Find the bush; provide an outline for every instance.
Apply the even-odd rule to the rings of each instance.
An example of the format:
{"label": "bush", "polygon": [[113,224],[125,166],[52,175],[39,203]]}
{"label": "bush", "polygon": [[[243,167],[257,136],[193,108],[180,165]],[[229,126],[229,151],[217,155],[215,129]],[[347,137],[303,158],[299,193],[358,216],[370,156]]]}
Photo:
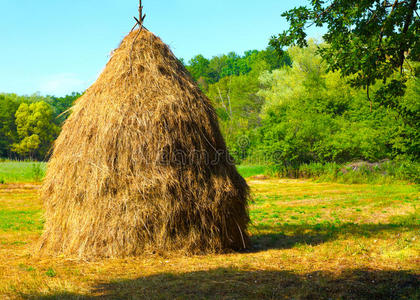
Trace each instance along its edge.
{"label": "bush", "polygon": [[391,183],[397,181],[403,181],[407,182],[420,183],[420,163],[406,159],[404,160],[389,161],[387,160],[376,163],[371,163],[363,161],[348,164],[326,163],[316,163],[303,164],[295,168],[289,167],[282,165],[271,165],[267,167],[265,172],[278,177],[295,178],[302,178],[313,179],[319,181],[325,181],[354,184],[369,183],[380,184]]}

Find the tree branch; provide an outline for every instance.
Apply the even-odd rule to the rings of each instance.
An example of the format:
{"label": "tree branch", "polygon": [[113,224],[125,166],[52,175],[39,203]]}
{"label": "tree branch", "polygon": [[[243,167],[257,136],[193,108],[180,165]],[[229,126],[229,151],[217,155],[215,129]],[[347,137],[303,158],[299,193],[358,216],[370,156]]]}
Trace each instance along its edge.
{"label": "tree branch", "polygon": [[[411,0],[409,3],[409,12],[405,21],[404,27],[403,28],[402,33],[404,36],[407,32],[412,21],[414,13],[416,10],[417,4],[417,0]],[[403,73],[403,65],[405,58],[405,52],[409,50],[408,48],[407,50],[407,44],[404,40],[401,44],[399,56],[400,62],[399,60],[400,68],[400,73]]]}
{"label": "tree branch", "polygon": [[[389,14],[383,23],[383,24],[381,28],[379,40],[379,48],[380,48],[382,43],[384,30],[388,20],[391,16],[394,10],[398,3],[398,0],[396,0],[392,6],[391,12]],[[387,1],[384,1],[384,7],[386,7],[387,3]]]}

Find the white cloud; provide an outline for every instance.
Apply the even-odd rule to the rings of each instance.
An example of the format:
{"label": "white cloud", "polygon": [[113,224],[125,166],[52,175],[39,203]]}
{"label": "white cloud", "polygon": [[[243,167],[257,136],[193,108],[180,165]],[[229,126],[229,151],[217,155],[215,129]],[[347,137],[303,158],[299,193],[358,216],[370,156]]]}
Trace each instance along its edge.
{"label": "white cloud", "polygon": [[39,86],[39,91],[43,94],[47,94],[57,96],[63,96],[70,93],[75,92],[82,92],[88,88],[91,83],[90,83],[85,80],[80,79],[77,74],[71,73],[61,73],[57,74],[43,78]]}

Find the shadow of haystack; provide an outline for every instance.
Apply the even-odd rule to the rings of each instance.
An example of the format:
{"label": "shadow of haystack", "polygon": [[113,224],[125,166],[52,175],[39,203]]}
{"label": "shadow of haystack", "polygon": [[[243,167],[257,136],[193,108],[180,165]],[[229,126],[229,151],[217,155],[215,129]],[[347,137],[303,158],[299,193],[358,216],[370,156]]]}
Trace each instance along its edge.
{"label": "shadow of haystack", "polygon": [[271,249],[287,249],[292,248],[299,244],[315,246],[330,241],[340,239],[347,237],[355,238],[356,237],[370,237],[379,236],[385,233],[399,234],[411,231],[415,232],[420,230],[420,225],[412,224],[416,215],[403,215],[394,217],[396,221],[386,224],[366,224],[348,223],[334,224],[330,223],[318,224],[286,224],[270,226],[262,225],[254,226],[253,230],[257,231],[261,230],[270,231],[271,233],[251,235],[252,247],[243,251],[245,252],[256,252],[265,251]]}
{"label": "shadow of haystack", "polygon": [[208,271],[202,271],[180,274],[161,274],[130,280],[124,280],[100,284],[91,291],[93,296],[88,296],[73,294],[60,294],[44,296],[28,295],[22,297],[29,299],[180,299],[418,299],[420,282],[417,276],[405,271],[351,270],[347,270],[338,275],[328,272],[314,272],[301,275],[286,271],[245,271],[228,268],[220,268]]}
{"label": "shadow of haystack", "polygon": [[76,103],[55,144],[43,188],[43,196],[45,200],[46,218],[45,230],[39,245],[42,253],[62,254],[83,257],[117,257],[142,255],[146,252],[179,251],[187,254],[217,252],[248,247],[249,240],[246,229],[249,221],[247,206],[249,189],[245,181],[238,173],[227,150],[219,128],[216,115],[210,101],[200,90],[182,64],[162,41],[144,28],[141,32],[133,31],[124,39],[97,80]]}

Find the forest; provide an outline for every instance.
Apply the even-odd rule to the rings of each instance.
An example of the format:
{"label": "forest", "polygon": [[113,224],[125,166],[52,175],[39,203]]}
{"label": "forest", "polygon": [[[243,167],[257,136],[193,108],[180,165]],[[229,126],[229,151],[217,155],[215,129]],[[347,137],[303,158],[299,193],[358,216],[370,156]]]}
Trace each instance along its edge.
{"label": "forest", "polygon": [[[341,70],[330,70],[319,53],[330,45],[309,39],[307,47],[293,46],[280,53],[271,44],[264,50],[250,50],[241,55],[234,52],[209,58],[199,55],[194,57],[184,65],[201,88],[211,100],[216,110],[221,128],[230,152],[238,164],[268,166],[279,174],[297,176],[307,165],[329,166],[337,169],[344,164],[357,161],[376,162],[397,162],[410,167],[405,169],[408,177],[416,176],[419,166],[420,140],[419,136],[420,98],[419,63],[410,62],[411,73],[404,82],[405,93],[391,95],[387,104],[370,95],[366,88],[354,85],[351,81],[355,76],[344,76]],[[70,111],[71,106],[82,93],[74,93],[64,97],[34,95],[20,96],[13,94],[0,94],[0,157],[23,160],[28,159],[43,161],[47,159],[52,145]],[[384,88],[384,82],[378,81],[369,88],[371,94]],[[391,77],[399,78],[400,74],[396,72]]]}
{"label": "forest", "polygon": [[14,94],[3,94],[0,94],[0,157],[12,159],[27,160],[38,160],[42,161],[47,159],[51,148],[60,131],[60,128],[69,114],[69,110],[76,99],[82,95],[79,93],[73,93],[64,97],[42,96],[38,94],[34,94],[29,96],[21,96]]}

